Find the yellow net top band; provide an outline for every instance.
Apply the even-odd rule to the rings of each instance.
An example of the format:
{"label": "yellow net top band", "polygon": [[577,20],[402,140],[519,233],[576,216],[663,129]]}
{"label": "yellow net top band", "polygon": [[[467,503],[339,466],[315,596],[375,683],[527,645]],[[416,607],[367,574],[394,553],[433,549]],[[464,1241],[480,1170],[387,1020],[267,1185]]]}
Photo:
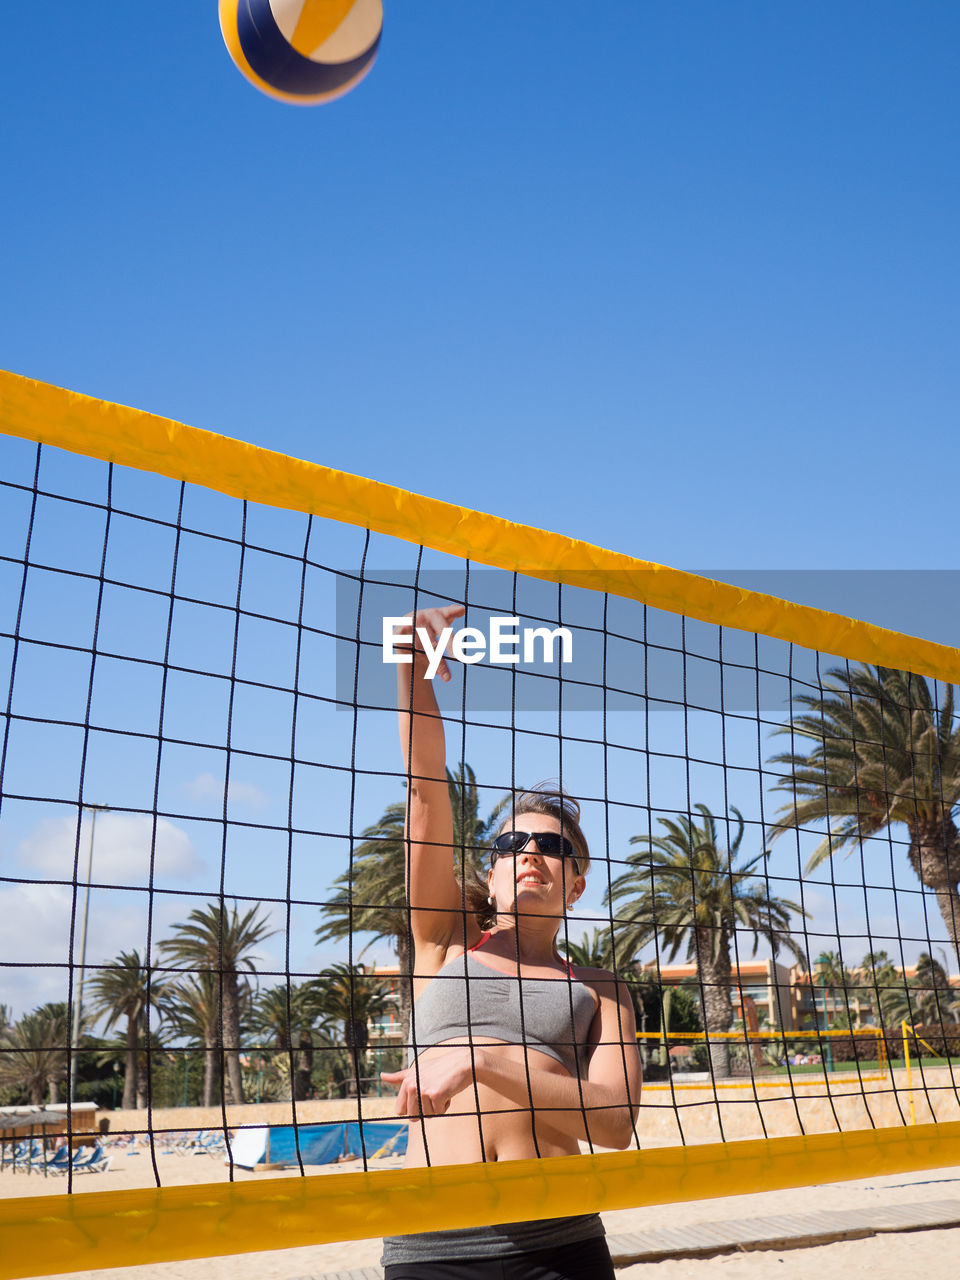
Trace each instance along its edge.
{"label": "yellow net top band", "polygon": [[746,1193],[937,1167],[960,1161],[960,1122],[892,1129],[869,1130],[579,1156],[346,1174],[330,1177],[288,1178],[259,1182],[105,1192],[0,1201],[0,1280],[83,1269],[173,1261],[332,1241],[631,1207]]}
{"label": "yellow net top band", "polygon": [[0,428],[11,435],[210,488],[234,497],[341,521],[496,568],[633,599],[676,614],[771,637],[850,659],[908,670],[950,682],[960,681],[960,650],[601,548],[585,542],[509,521],[282,454],[142,411],[0,371]]}

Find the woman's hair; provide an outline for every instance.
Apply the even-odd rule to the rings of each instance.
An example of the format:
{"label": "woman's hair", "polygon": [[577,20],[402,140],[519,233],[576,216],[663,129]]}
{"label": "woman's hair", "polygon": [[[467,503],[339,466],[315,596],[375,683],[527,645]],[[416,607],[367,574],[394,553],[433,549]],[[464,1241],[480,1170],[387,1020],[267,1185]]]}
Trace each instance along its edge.
{"label": "woman's hair", "polygon": [[[560,789],[544,783],[530,790],[506,798],[498,808],[503,817],[499,832],[509,825],[513,827],[524,814],[533,813],[548,816],[556,820],[564,837],[569,839],[574,849],[579,874],[586,875],[590,865],[590,855],[587,841],[580,824],[581,806],[577,800]],[[496,922],[496,907],[487,901],[489,893],[488,884],[478,870],[466,875],[464,886],[464,900],[467,911],[474,915],[481,928],[487,929]]]}

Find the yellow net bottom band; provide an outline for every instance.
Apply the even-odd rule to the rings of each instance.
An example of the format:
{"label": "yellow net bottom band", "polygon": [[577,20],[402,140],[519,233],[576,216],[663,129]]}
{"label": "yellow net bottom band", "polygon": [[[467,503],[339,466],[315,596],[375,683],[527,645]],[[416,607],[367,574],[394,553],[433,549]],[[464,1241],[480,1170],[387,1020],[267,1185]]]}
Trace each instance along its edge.
{"label": "yellow net bottom band", "polygon": [[960,1121],[912,1127],[665,1148],[601,1155],[271,1180],[256,1182],[24,1198],[0,1202],[0,1280],[85,1269],[148,1264],[407,1233],[712,1198],[960,1164]]}

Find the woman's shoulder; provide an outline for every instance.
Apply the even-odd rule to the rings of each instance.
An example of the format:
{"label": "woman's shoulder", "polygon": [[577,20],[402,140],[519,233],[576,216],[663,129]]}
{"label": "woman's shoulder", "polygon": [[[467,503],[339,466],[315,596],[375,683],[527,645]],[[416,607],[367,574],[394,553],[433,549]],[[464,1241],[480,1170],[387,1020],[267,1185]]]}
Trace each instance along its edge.
{"label": "woman's shoulder", "polygon": [[600,996],[607,996],[615,998],[627,993],[629,989],[627,982],[621,977],[608,970],[589,966],[575,965],[569,965],[570,971],[574,979],[590,987]]}
{"label": "woman's shoulder", "polygon": [[591,966],[579,965],[570,963],[569,968],[571,973],[581,981],[587,982],[600,981],[616,981],[616,975],[605,969]]}

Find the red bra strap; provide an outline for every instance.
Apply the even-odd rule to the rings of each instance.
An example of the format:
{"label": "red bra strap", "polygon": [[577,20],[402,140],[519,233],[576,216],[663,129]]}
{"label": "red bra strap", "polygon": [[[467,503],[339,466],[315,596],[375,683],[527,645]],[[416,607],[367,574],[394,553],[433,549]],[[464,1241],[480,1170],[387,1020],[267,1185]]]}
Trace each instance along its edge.
{"label": "red bra strap", "polygon": [[[469,950],[471,952],[480,948],[488,941],[491,935],[491,931],[484,931],[477,943],[472,946]],[[564,963],[568,976],[571,980],[575,980],[572,964],[568,961],[560,957]]]}

